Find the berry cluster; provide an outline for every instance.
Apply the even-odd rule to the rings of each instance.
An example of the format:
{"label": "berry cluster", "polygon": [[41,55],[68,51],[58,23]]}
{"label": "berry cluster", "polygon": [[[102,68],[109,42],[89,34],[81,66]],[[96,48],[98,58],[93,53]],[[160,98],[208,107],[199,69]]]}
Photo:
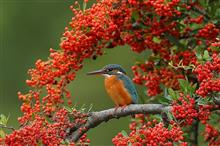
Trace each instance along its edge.
{"label": "berry cluster", "polygon": [[216,146],[220,145],[220,134],[219,130],[215,128],[211,125],[210,124],[206,124],[205,127],[204,137],[205,141],[207,141],[209,144],[209,146]]}
{"label": "berry cluster", "polygon": [[[71,113],[64,109],[60,109],[50,118],[48,117],[47,119],[43,118],[38,115],[36,115],[35,120],[30,123],[26,123],[20,130],[16,130],[11,134],[6,136],[5,143],[6,144],[10,146],[19,145],[36,145],[41,144],[50,146],[59,145],[66,139],[68,132],[67,134],[68,129],[70,129],[77,125],[85,124],[87,115],[79,112],[75,110],[71,111]],[[82,144],[89,144],[90,140],[86,138],[86,134],[80,139],[79,143]],[[74,121],[69,120],[74,118]]]}
{"label": "berry cluster", "polygon": [[220,31],[213,23],[209,23],[207,24],[203,27],[203,28],[199,30],[197,35],[196,36],[196,37],[205,39],[207,41],[207,45],[211,45],[209,44],[216,40],[217,35],[220,33]]}
{"label": "berry cluster", "polygon": [[63,110],[62,110],[58,112],[57,113],[54,120],[57,122],[53,123],[50,123],[42,117],[36,116],[34,121],[29,124],[24,126],[24,127],[19,130],[14,131],[13,133],[7,136],[6,135],[5,144],[6,144],[10,146],[17,145],[37,145],[41,143],[41,144],[50,146],[55,145],[59,145],[63,139],[66,135],[66,130],[69,126],[70,128],[70,124],[66,116],[67,116],[67,112]]}
{"label": "berry cluster", "polygon": [[200,64],[196,67],[195,71],[194,71],[196,75],[199,82],[200,82],[200,86],[198,90],[195,92],[199,95],[206,97],[209,93],[218,92],[220,91],[220,80],[219,76],[220,70],[220,56],[219,58],[218,54],[214,53],[212,56],[212,60],[207,62],[204,63],[206,64]]}
{"label": "berry cluster", "polygon": [[188,95],[184,96],[183,94],[180,94],[179,98],[177,100],[173,101],[172,106],[172,112],[175,118],[179,121],[180,121],[181,125],[190,125],[192,124],[194,119],[198,117],[198,113],[195,106],[196,106],[195,101],[193,98]]}
{"label": "berry cluster", "polygon": [[[138,84],[143,84],[145,81],[145,84],[144,84],[147,88],[147,92],[148,96],[154,96],[160,93],[162,90],[160,87],[160,83],[169,88],[178,89],[179,89],[179,86],[178,79],[182,79],[185,77],[181,74],[176,72],[172,69],[166,68],[162,68],[158,69],[155,67],[153,62],[145,62],[147,63],[136,66],[133,66],[132,69],[135,76],[133,79],[134,82]],[[147,72],[147,74],[144,74],[144,72]],[[140,73],[140,72],[141,70],[143,74]],[[140,71],[138,71],[139,69]]]}
{"label": "berry cluster", "polygon": [[164,146],[169,145],[173,145],[174,143],[178,143],[181,145],[187,145],[187,143],[183,142],[184,138],[183,136],[183,132],[181,129],[181,128],[174,124],[173,123],[172,128],[168,129],[169,128],[165,128],[163,123],[159,123],[155,120],[151,121],[153,122],[147,121],[149,122],[144,123],[139,127],[141,128],[137,128],[137,125],[134,121],[130,126],[131,131],[130,134],[127,136],[126,136],[121,133],[120,133],[113,138],[112,141],[114,145],[119,146],[126,146],[130,144],[132,145],[139,146],[146,145],[150,145],[154,146],[159,145]]}

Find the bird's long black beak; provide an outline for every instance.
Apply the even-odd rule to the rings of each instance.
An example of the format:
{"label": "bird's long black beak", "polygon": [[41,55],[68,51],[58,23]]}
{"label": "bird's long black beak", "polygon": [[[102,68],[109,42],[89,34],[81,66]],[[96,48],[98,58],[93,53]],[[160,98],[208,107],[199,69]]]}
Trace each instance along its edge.
{"label": "bird's long black beak", "polygon": [[94,71],[92,71],[87,73],[87,75],[97,75],[104,74],[106,72],[102,69]]}

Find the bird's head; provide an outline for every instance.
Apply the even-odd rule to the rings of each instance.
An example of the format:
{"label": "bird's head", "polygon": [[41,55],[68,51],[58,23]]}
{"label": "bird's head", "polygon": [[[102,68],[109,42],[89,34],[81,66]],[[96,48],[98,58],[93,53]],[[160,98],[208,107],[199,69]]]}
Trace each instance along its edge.
{"label": "bird's head", "polygon": [[111,64],[104,66],[102,69],[94,71],[87,73],[87,75],[99,75],[108,76],[106,77],[113,75],[126,74],[125,70],[119,65],[117,64]]}

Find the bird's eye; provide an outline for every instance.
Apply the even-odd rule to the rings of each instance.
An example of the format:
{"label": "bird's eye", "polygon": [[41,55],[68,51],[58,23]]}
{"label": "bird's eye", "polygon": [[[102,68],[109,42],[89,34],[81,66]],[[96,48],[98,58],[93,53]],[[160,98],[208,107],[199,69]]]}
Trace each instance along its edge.
{"label": "bird's eye", "polygon": [[110,68],[106,70],[108,71],[106,72],[109,72],[114,71],[112,70],[114,69]]}

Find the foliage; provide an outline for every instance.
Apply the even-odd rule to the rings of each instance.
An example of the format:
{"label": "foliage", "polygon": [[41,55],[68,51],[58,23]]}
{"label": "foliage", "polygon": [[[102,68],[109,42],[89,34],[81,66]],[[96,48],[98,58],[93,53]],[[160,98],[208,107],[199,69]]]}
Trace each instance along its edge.
{"label": "foliage", "polygon": [[[32,88],[28,93],[24,94],[19,92],[18,96],[23,102],[21,109],[23,116],[18,119],[21,125],[20,129],[16,130],[7,135],[0,128],[0,142],[10,145],[58,145],[62,144],[75,145],[66,139],[72,128],[79,124],[86,122],[87,113],[83,113],[82,111],[67,107],[67,104],[71,105],[71,94],[67,87],[68,84],[75,79],[77,71],[83,67],[83,61],[88,58],[95,59],[104,54],[105,49],[113,48],[119,45],[123,45],[128,44],[134,52],[141,54],[150,50],[151,54],[142,61],[138,61],[132,68],[134,75],[133,81],[137,84],[144,86],[147,92],[146,97],[142,97],[146,104],[152,96],[153,101],[172,106],[172,110],[168,114],[168,118],[165,123],[161,115],[137,115],[134,122],[132,122],[130,126],[131,131],[128,135],[124,130],[120,133],[112,140],[114,145],[158,145],[177,145],[198,144],[197,138],[191,136],[200,134],[204,136],[204,141],[211,145],[220,145],[220,134],[218,130],[218,124],[219,116],[215,116],[214,122],[210,122],[212,114],[219,115],[215,109],[219,109],[220,74],[220,42],[219,35],[220,31],[219,10],[220,3],[217,1],[201,0],[203,1],[189,0],[103,0],[97,2],[90,8],[86,10],[86,5],[87,1],[84,1],[82,10],[77,2],[70,8],[74,15],[70,22],[70,26],[65,28],[60,44],[60,49],[50,49],[50,55],[47,61],[37,60],[34,68],[28,71],[30,78],[25,82]],[[88,145],[90,140],[84,134],[78,143]],[[199,122],[205,126],[204,132],[198,133]],[[190,128],[197,129],[189,131]]]}

